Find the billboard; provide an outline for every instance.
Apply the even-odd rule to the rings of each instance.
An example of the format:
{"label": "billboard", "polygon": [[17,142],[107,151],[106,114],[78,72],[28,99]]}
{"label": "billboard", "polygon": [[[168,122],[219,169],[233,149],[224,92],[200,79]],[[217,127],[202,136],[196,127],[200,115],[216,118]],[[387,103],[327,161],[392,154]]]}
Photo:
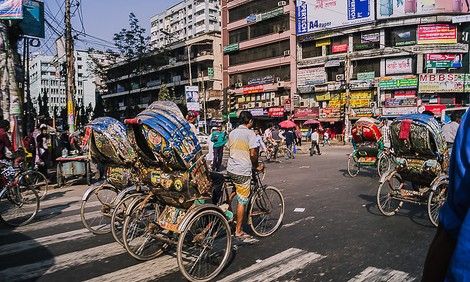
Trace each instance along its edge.
{"label": "billboard", "polygon": [[404,57],[402,58],[389,58],[385,60],[385,67],[386,73],[387,75],[392,74],[407,74],[412,73],[412,68],[413,64],[412,61],[412,57]]}
{"label": "billboard", "polygon": [[381,90],[385,90],[406,89],[413,89],[418,87],[418,80],[417,76],[413,75],[407,75],[403,76],[381,77],[379,81],[379,86]]}
{"label": "billboard", "polygon": [[23,19],[22,1],[23,0],[0,0],[0,20],[13,19]]}
{"label": "billboard", "polygon": [[461,54],[426,54],[426,68],[461,68],[462,66],[462,59],[463,55]]}
{"label": "billboard", "polygon": [[200,110],[199,97],[198,90],[198,86],[185,86],[185,95],[187,107],[188,110],[193,110],[198,111]]}
{"label": "billboard", "polygon": [[296,29],[297,35],[321,31],[329,29],[372,22],[375,20],[375,10],[373,6],[373,0],[300,0],[296,2]]}
{"label": "billboard", "polygon": [[416,28],[405,28],[403,29],[393,30],[391,34],[392,45],[395,46],[405,46],[414,45],[417,43],[416,34]]}
{"label": "billboard", "polygon": [[385,19],[407,17],[412,17],[431,14],[450,14],[454,13],[457,14],[468,13],[468,6],[467,1],[459,0],[376,0],[377,10],[377,19]]}
{"label": "billboard", "polygon": [[437,74],[419,74],[419,87],[418,89],[419,93],[438,93],[461,92],[465,92],[469,90],[470,86],[470,74],[448,73],[441,73]]}
{"label": "billboard", "polygon": [[426,25],[419,25],[417,33],[417,44],[452,44],[457,43],[457,27],[453,25],[445,24],[430,24]]}

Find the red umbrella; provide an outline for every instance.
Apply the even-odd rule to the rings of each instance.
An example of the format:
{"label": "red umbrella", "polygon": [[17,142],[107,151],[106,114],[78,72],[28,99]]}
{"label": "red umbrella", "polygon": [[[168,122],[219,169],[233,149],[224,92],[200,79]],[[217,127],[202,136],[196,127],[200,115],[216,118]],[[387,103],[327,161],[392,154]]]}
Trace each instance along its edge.
{"label": "red umbrella", "polygon": [[281,122],[280,121],[279,126],[282,128],[292,128],[296,127],[296,125],[293,121],[289,120],[285,120]]}
{"label": "red umbrella", "polygon": [[302,124],[304,125],[308,125],[319,124],[321,123],[317,120],[313,119],[310,119],[306,121]]}

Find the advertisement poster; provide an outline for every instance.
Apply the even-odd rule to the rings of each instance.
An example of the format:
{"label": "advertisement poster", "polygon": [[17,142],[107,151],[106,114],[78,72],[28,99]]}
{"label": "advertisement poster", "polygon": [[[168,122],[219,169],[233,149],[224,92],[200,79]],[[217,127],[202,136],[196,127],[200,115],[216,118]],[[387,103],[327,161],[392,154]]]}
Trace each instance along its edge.
{"label": "advertisement poster", "polygon": [[185,95],[187,107],[188,110],[192,110],[199,111],[200,109],[199,99],[198,90],[198,86],[185,86]]}
{"label": "advertisement poster", "polygon": [[462,60],[463,54],[426,54],[426,68],[461,68],[462,66]]}
{"label": "advertisement poster", "polygon": [[22,19],[23,17],[22,0],[0,0],[0,20],[13,19]]}
{"label": "advertisement poster", "polygon": [[371,22],[375,20],[375,11],[372,0],[300,0],[296,2],[296,31],[298,35],[313,32],[317,32],[328,29],[360,24]]}
{"label": "advertisement poster", "polygon": [[416,28],[411,28],[407,29],[397,30],[392,31],[391,37],[393,46],[405,46],[414,45],[417,43],[416,34]]}
{"label": "advertisement poster", "polygon": [[22,30],[24,35],[26,35],[41,38],[45,38],[44,19],[44,3],[39,1],[31,0],[23,0],[23,20],[19,24]]}
{"label": "advertisement poster", "polygon": [[259,93],[264,91],[264,89],[263,85],[256,85],[254,86],[249,86],[243,87],[243,94],[248,94]]}
{"label": "advertisement poster", "polygon": [[347,43],[345,44],[340,44],[332,45],[332,53],[338,53],[347,52],[348,48],[348,44]]}
{"label": "advertisement poster", "polygon": [[418,86],[418,80],[417,76],[413,75],[408,75],[410,76],[401,76],[385,77],[381,77],[379,81],[379,85],[381,90],[407,89],[411,89],[419,87]]}
{"label": "advertisement poster", "polygon": [[304,86],[309,85],[322,84],[326,83],[327,75],[327,74],[324,67],[315,67],[317,68],[298,69],[297,78],[297,82],[298,86]]}
{"label": "advertisement poster", "polygon": [[385,66],[386,73],[387,75],[392,74],[405,74],[412,73],[412,65],[413,67],[412,58],[410,57],[405,57],[403,58],[394,58],[386,59],[385,62],[386,68]]}
{"label": "advertisement poster", "polygon": [[417,35],[417,44],[452,44],[457,43],[457,27],[453,25],[445,24],[431,24],[427,25],[419,25]]}
{"label": "advertisement poster", "polygon": [[469,2],[464,0],[376,0],[377,19],[381,20],[385,19],[407,17],[412,17],[431,14],[457,14],[468,13],[469,9]]}
{"label": "advertisement poster", "polygon": [[442,93],[449,92],[464,92],[464,88],[468,91],[470,84],[470,75],[468,74],[447,73],[447,74],[442,73],[440,74],[419,74],[419,87],[418,89],[419,93],[434,93],[438,92]]}

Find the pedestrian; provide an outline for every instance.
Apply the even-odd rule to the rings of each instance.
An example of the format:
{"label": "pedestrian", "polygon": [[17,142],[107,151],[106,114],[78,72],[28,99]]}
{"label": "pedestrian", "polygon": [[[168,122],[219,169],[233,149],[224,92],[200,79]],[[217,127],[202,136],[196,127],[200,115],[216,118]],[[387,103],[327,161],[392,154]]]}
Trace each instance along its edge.
{"label": "pedestrian", "polygon": [[40,132],[40,134],[36,137],[37,151],[37,155],[39,159],[37,163],[38,167],[38,171],[42,173],[48,178],[48,168],[49,154],[49,150],[48,146],[50,137],[47,131],[47,125],[45,124],[41,124],[39,128]]}
{"label": "pedestrian", "polygon": [[302,133],[300,129],[301,128],[296,128],[296,130],[294,132],[296,138],[296,142],[295,142],[297,146],[301,146],[302,140]]}
{"label": "pedestrian", "polygon": [[281,133],[278,126],[274,126],[273,130],[271,132],[271,137],[273,148],[273,156],[274,160],[276,160],[278,151],[281,141]]}
{"label": "pedestrian", "polygon": [[439,225],[437,229],[436,234],[429,248],[425,262],[423,272],[422,281],[470,281],[470,186],[467,184],[470,183],[470,115],[468,111],[463,117],[456,136],[452,155],[451,156],[449,174],[449,184],[447,190],[447,198],[439,213]]}
{"label": "pedestrian", "polygon": [[267,144],[268,144],[272,142],[272,132],[273,128],[274,128],[272,124],[269,124],[267,129],[265,131],[263,135],[264,142]]}
{"label": "pedestrian", "polygon": [[319,144],[319,136],[318,129],[316,129],[312,132],[311,139],[312,141],[310,151],[310,156],[313,156],[315,153],[315,148],[317,151],[319,156],[320,155],[321,155]]}
{"label": "pedestrian", "polygon": [[327,142],[330,147],[331,145],[329,138],[329,134],[327,130],[326,129],[323,135],[323,142],[322,146],[324,146]]}
{"label": "pedestrian", "polygon": [[256,151],[258,156],[259,156],[261,152],[266,151],[266,144],[264,142],[262,137],[261,137],[259,128],[256,128],[255,127],[254,132],[256,136],[257,142],[257,146]]}
{"label": "pedestrian", "polygon": [[292,128],[288,129],[284,133],[286,145],[288,149],[286,152],[285,159],[295,158],[294,157],[292,154],[293,150],[293,146],[295,141],[295,136]]}
{"label": "pedestrian", "polygon": [[[209,164],[209,166],[212,170],[213,168],[214,152],[213,148],[213,144],[214,144],[211,140],[211,138],[208,138],[207,141],[208,148],[208,152],[205,157],[206,160]],[[210,135],[211,137],[216,128],[212,128],[211,131]]]}
{"label": "pedestrian", "polygon": [[451,114],[451,122],[443,125],[442,128],[443,134],[447,143],[447,146],[449,150],[451,150],[453,146],[454,142],[459,126],[461,120],[461,116],[459,112],[455,112]]}
{"label": "pedestrian", "polygon": [[233,182],[236,190],[236,197],[238,202],[236,216],[235,238],[242,240],[249,239],[252,237],[242,230],[242,225],[245,212],[245,206],[247,205],[250,193],[250,187],[252,176],[252,169],[262,170],[264,166],[258,165],[258,157],[256,153],[256,147],[257,145],[255,133],[250,129],[254,123],[252,114],[247,111],[242,111],[239,116],[240,124],[236,129],[232,130],[229,136],[229,149],[230,153],[227,166],[227,171],[229,176]]}
{"label": "pedestrian", "polygon": [[217,172],[218,171],[220,171],[223,155],[223,150],[224,146],[227,142],[227,134],[224,130],[223,132],[220,126],[216,128],[216,130],[212,133],[211,137],[211,141],[214,142],[213,147],[214,154],[213,163],[213,170]]}
{"label": "pedestrian", "polygon": [[12,154],[14,150],[14,148],[12,144],[8,135],[8,132],[10,128],[10,122],[7,120],[1,120],[0,123],[0,158],[1,160],[10,159],[13,157]]}

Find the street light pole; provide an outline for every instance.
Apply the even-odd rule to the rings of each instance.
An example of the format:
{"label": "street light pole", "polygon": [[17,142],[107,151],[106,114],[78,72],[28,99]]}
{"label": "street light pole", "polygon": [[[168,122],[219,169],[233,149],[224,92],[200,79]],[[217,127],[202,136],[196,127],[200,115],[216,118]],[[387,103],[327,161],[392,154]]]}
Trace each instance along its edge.
{"label": "street light pole", "polygon": [[191,51],[190,53],[191,48],[192,44],[188,45],[187,50],[188,59],[189,75],[189,85],[192,86],[192,78],[191,61],[190,55]]}
{"label": "street light pole", "polygon": [[346,78],[346,88],[345,90],[346,94],[346,98],[345,127],[345,134],[344,139],[347,144],[349,142],[350,124],[349,116],[350,112],[350,85],[351,73],[350,68],[351,64],[350,55],[349,49],[346,55],[346,57],[345,71],[346,75],[345,80]]}

